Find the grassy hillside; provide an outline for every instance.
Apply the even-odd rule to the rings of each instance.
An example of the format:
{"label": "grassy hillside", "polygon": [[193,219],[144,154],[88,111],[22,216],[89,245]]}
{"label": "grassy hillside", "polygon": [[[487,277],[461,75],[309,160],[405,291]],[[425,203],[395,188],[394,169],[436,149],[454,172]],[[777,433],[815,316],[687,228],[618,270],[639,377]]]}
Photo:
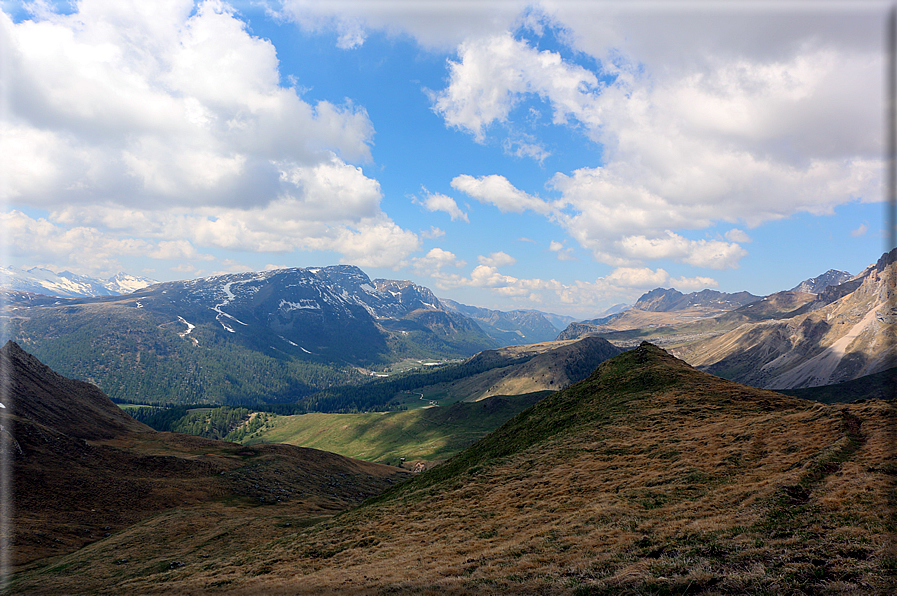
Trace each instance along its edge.
{"label": "grassy hillside", "polygon": [[[30,569],[46,569],[47,559],[87,550],[144,522],[155,527],[161,517],[171,517],[173,510],[188,511],[181,519],[201,517],[212,520],[235,514],[244,528],[253,525],[267,540],[278,533],[273,516],[251,514],[261,505],[284,505],[277,513],[306,524],[333,515],[379,492],[409,473],[392,467],[354,460],[330,453],[284,445],[245,446],[181,434],[157,432],[129,417],[94,386],[60,376],[11,342],[0,348],[0,369],[4,377],[3,407],[0,411],[0,445],[4,462],[5,506],[15,503],[15,523],[4,525],[4,562],[15,566],[16,577]],[[150,574],[172,562],[156,559],[144,549],[139,558],[117,557],[105,562],[118,566],[128,563]],[[75,577],[91,566],[61,564],[50,569]],[[169,543],[156,554],[164,558],[183,536],[172,540],[171,528],[162,530]],[[239,549],[255,538],[250,534],[227,540],[227,548]],[[8,568],[0,569],[0,583],[6,583]],[[31,591],[15,586],[9,591],[16,594]],[[220,534],[221,524],[213,529]]]}
{"label": "grassy hillside", "polygon": [[450,457],[497,428],[514,416],[551,392],[545,391],[517,396],[497,396],[475,403],[458,402],[441,407],[424,407],[403,411],[343,414],[325,413],[308,413],[285,416],[243,408],[220,407],[199,409],[180,406],[166,409],[150,408],[128,408],[132,415],[157,430],[183,433],[252,445],[260,443],[281,443],[323,450],[354,458],[399,466],[402,460],[435,462]]}
{"label": "grassy hillside", "polygon": [[[897,558],[892,539],[896,529],[894,517],[893,403],[877,401],[831,407],[740,385],[699,372],[648,343],[606,362],[587,380],[543,399],[455,457],[353,510],[316,526],[278,536],[235,554],[210,544],[177,546],[185,567],[155,571],[112,565],[116,557],[134,557],[173,541],[159,526],[132,527],[129,535],[57,561],[57,567],[35,572],[19,584],[46,593],[163,593],[294,594],[347,593],[384,594],[892,594]],[[61,565],[91,570],[80,576],[67,573]]]}
{"label": "grassy hillside", "polygon": [[352,414],[310,413],[296,416],[274,417],[272,428],[256,432],[245,443],[252,444],[262,441],[282,443],[324,450],[363,460],[398,465],[403,457],[409,460],[439,460],[448,458],[485,436],[518,413],[551,392],[540,393],[515,396],[498,396],[474,403],[458,402],[446,407],[433,407],[397,412]]}
{"label": "grassy hillside", "polygon": [[511,346],[481,352],[459,364],[443,366],[431,371],[416,372],[378,380],[359,386],[336,387],[305,398],[299,403],[308,411],[339,412],[343,413],[386,409],[399,406],[412,407],[421,405],[416,395],[420,395],[426,400],[437,400],[442,405],[463,401],[473,401],[495,395],[519,395],[541,391],[556,391],[585,378],[602,362],[622,351],[605,340],[593,336],[576,340],[547,342],[536,344]]}

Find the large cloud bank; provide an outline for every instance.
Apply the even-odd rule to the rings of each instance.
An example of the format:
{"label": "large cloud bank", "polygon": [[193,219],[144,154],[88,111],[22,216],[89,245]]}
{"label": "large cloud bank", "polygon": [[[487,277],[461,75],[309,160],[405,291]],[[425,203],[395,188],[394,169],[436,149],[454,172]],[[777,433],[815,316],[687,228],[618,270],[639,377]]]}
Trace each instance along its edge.
{"label": "large cloud bank", "polygon": [[179,237],[181,244],[250,251],[334,250],[352,262],[370,266],[395,266],[419,246],[418,236],[395,225],[380,209],[381,193],[378,181],[367,177],[355,163],[369,161],[373,125],[364,109],[348,103],[307,102],[295,88],[281,86],[275,49],[268,41],[253,37],[227,4],[211,0],[195,5],[189,0],[146,2],[83,0],[72,15],[44,13],[15,25],[6,14],[0,15],[0,51],[4,56],[4,117],[0,123],[0,155],[5,173],[0,191],[5,201],[49,210],[50,219],[37,220],[20,213],[6,215],[7,235],[14,249],[30,238],[43,237],[48,260],[65,254],[72,231],[80,228],[98,252],[120,251],[127,235],[143,238],[130,243],[138,254],[159,254],[160,243]]}
{"label": "large cloud bank", "polygon": [[[423,251],[425,235],[406,230],[384,211],[381,184],[364,170],[371,162],[375,123],[361,104],[309,100],[302,88],[284,83],[273,43],[253,35],[241,16],[225,2],[80,0],[72,14],[57,14],[33,3],[34,19],[17,22],[0,13],[2,201],[47,212],[43,218],[26,208],[7,210],[0,219],[11,251],[29,248],[32,258],[77,262],[89,269],[114,267],[117,255],[146,255],[160,259],[211,262],[213,250],[274,253],[304,250],[335,252],[343,261],[371,267],[407,267],[444,288],[472,287],[530,301],[587,302],[625,290],[675,284],[683,290],[716,285],[704,272],[673,278],[661,265],[719,271],[736,267],[748,253],[749,229],[800,213],[829,214],[845,203],[882,201],[883,4],[707,3],[699,4],[553,1],[529,2],[411,2],[336,0],[286,0],[268,3],[269,16],[308,32],[336,32],[336,46],[346,52],[363,47],[373,30],[413,40],[423,52],[446,53],[444,86],[421,90],[434,116],[475,143],[493,145],[539,169],[553,153],[546,130],[563,130],[596,150],[593,161],[562,171],[545,171],[541,189],[506,172],[455,172],[439,183],[448,194],[426,190],[431,180],[420,180],[422,213],[446,215],[455,225],[476,225],[476,214],[462,199],[553,226],[565,237],[547,250],[558,259],[571,261],[573,244],[613,270],[595,281],[570,283],[513,277],[501,271],[517,260],[502,250],[480,258],[469,272],[448,245]],[[556,43],[548,50],[539,45],[549,32]]]}

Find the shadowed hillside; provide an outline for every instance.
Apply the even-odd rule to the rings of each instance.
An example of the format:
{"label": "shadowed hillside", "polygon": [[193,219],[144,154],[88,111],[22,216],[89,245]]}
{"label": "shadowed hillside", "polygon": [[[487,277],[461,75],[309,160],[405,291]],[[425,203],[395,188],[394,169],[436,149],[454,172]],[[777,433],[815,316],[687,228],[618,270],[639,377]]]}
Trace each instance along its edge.
{"label": "shadowed hillside", "polygon": [[[603,363],[587,380],[547,397],[445,464],[422,474],[356,509],[315,527],[281,535],[246,551],[227,555],[208,546],[185,549],[184,567],[152,573],[114,566],[115,555],[140,558],[163,542],[155,528],[143,523],[130,529],[129,539],[111,540],[58,560],[58,568],[33,572],[19,585],[47,593],[147,593],[306,594],[334,593],[399,594],[888,594],[892,593],[894,507],[893,402],[872,401],[846,406],[827,406],[741,385],[700,372],[648,343]],[[61,566],[90,568],[90,574],[72,578]]]}
{"label": "shadowed hillside", "polygon": [[827,404],[848,403],[859,400],[873,399],[892,400],[897,398],[897,366],[881,372],[836,384],[810,388],[781,390],[782,393]]}
{"label": "shadowed hillside", "polygon": [[[262,445],[249,448],[236,444],[174,433],[159,433],[129,417],[95,387],[86,383],[61,377],[10,341],[0,351],[0,365],[8,390],[3,397],[4,408],[0,409],[3,457],[11,463],[14,512],[12,562],[20,572],[41,564],[34,561],[88,547],[118,535],[134,524],[176,509],[183,515],[242,518],[246,527],[256,527],[260,534],[235,538],[234,546],[273,535],[263,528],[275,525],[274,513],[305,521],[322,519],[356,504],[404,477],[404,471],[316,450],[283,445]],[[270,505],[270,512],[252,513],[261,505]]]}
{"label": "shadowed hillside", "polygon": [[0,351],[2,359],[0,367],[9,378],[8,391],[13,398],[5,404],[8,413],[40,424],[72,438],[100,440],[128,433],[153,433],[152,429],[127,415],[94,385],[85,382],[62,377],[10,340]]}

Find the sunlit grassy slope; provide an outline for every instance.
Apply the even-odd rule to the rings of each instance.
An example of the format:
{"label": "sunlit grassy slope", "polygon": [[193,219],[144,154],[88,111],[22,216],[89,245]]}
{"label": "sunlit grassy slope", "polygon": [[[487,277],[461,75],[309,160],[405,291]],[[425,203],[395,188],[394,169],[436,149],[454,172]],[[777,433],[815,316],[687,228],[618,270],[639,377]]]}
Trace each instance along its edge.
{"label": "sunlit grassy slope", "polygon": [[399,412],[347,414],[310,413],[302,415],[275,417],[272,428],[258,432],[251,441],[285,443],[324,450],[360,459],[397,465],[402,457],[408,460],[439,460],[448,458],[494,430],[516,414],[530,406],[550,392],[539,392],[532,394],[513,396],[497,396],[474,403],[456,403],[446,407],[439,406]]}

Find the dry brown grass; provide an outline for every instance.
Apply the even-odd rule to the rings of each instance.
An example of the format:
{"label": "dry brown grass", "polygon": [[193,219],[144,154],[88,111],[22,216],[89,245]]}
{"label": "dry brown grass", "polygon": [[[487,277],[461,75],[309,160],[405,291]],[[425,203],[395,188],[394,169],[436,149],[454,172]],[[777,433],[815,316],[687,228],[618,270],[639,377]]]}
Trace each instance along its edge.
{"label": "dry brown grass", "polygon": [[[144,433],[87,444],[60,436],[16,418],[17,434],[25,453],[13,463],[14,489],[13,561],[18,576],[48,565],[65,553],[77,551],[78,556],[109,550],[125,553],[104,562],[110,563],[140,551],[142,558],[155,551],[166,557],[164,544],[176,544],[178,549],[188,546],[179,542],[177,524],[158,521],[177,519],[180,511],[192,518],[214,520],[225,510],[236,526],[232,539],[254,545],[269,538],[270,532],[255,532],[255,520],[278,520],[285,516],[298,520],[322,520],[359,503],[409,474],[396,468],[349,459],[326,452],[283,445],[264,445],[248,448],[236,444],[171,433]],[[41,437],[52,438],[47,449],[40,444]],[[95,581],[93,571],[103,567],[91,562],[91,582]],[[41,590],[54,583],[41,580]],[[122,543],[124,536],[142,536]],[[274,502],[285,506],[271,512]],[[70,573],[64,573],[63,583],[70,581]]]}
{"label": "dry brown grass", "polygon": [[[482,460],[478,465],[429,483],[425,474],[387,498],[299,531],[270,523],[277,507],[248,512],[245,528],[221,511],[193,517],[169,512],[133,529],[114,547],[98,544],[53,563],[70,567],[31,574],[18,585],[38,593],[243,594],[826,594],[890,594],[897,555],[892,546],[895,466],[893,403],[870,402],[844,406],[825,406],[731,384],[663,361],[653,363],[644,378],[663,381],[618,399],[595,382],[573,394],[588,407],[555,434],[504,456]],[[177,544],[183,567],[163,568],[159,549],[142,549],[140,542],[148,540],[154,544]],[[237,548],[213,548],[212,533],[223,522]],[[131,552],[141,564],[112,566],[113,552]],[[556,408],[570,408],[570,400],[553,402]],[[587,411],[602,409],[600,417],[588,418]],[[268,532],[264,540],[246,538]]]}

